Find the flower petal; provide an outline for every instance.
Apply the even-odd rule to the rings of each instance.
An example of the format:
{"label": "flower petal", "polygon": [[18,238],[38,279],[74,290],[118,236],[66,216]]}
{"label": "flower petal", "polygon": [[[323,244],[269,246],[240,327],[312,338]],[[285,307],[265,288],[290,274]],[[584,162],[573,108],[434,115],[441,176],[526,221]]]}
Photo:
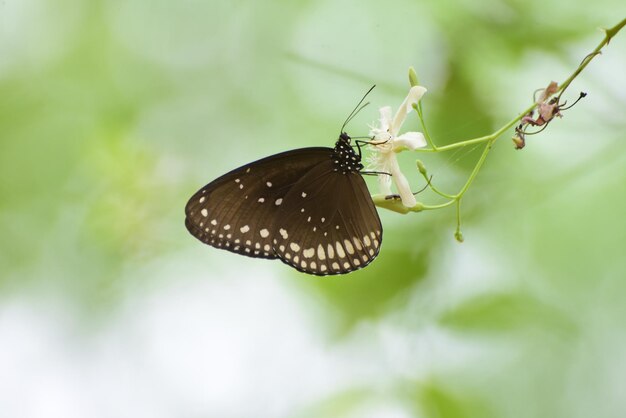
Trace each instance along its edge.
{"label": "flower petal", "polygon": [[379,174],[378,177],[379,190],[381,194],[387,196],[392,194],[391,187],[392,180],[390,175]]}
{"label": "flower petal", "polygon": [[395,137],[398,133],[405,119],[407,114],[411,111],[413,105],[417,103],[421,98],[427,90],[427,89],[421,86],[413,86],[409,91],[407,96],[401,105],[398,109],[392,123],[391,128],[391,132]]}
{"label": "flower petal", "polygon": [[417,202],[412,192],[408,181],[404,175],[400,170],[395,154],[391,154],[390,163],[390,169],[392,176],[393,181],[395,184],[402,201],[403,205],[407,207],[411,207],[415,206]]}
{"label": "flower petal", "polygon": [[390,130],[390,126],[392,122],[392,111],[390,106],[384,106],[386,107],[382,107],[379,109],[380,115],[380,129],[384,131]]}
{"label": "flower petal", "polygon": [[393,152],[399,152],[406,149],[413,150],[425,147],[427,143],[423,134],[419,132],[407,132],[397,137],[396,137],[393,143]]}
{"label": "flower petal", "polygon": [[555,81],[551,81],[549,85],[546,88],[541,90],[536,102],[538,104],[545,102],[548,98],[555,94],[558,90],[558,85]]}

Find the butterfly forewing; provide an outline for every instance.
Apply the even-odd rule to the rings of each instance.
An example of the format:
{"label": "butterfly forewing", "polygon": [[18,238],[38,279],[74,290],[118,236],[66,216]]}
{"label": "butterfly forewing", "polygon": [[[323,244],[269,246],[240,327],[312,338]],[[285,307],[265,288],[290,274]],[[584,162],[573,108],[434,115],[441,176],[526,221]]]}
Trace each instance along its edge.
{"label": "butterfly forewing", "polygon": [[294,150],[268,157],[233,170],[200,189],[188,202],[186,208],[186,225],[191,234],[206,244],[240,254],[260,258],[277,258],[300,271],[317,275],[344,274],[366,266],[378,255],[382,239],[382,225],[360,171],[363,167],[360,157],[350,145],[350,137],[343,132],[333,148],[309,148]]}
{"label": "butterfly forewing", "polygon": [[329,160],[315,166],[295,184],[285,196],[274,225],[274,250],[282,261],[299,270],[310,274],[325,275],[344,274],[366,266],[378,255],[382,238],[382,226],[364,181],[358,171],[343,173],[335,170],[336,166]]}
{"label": "butterfly forewing", "polygon": [[235,169],[203,187],[188,202],[186,208],[186,226],[190,233],[206,244],[240,254],[260,258],[277,258],[273,246],[274,234],[273,225],[277,210],[282,206],[285,196],[303,175],[322,162],[329,161],[332,149],[320,147],[294,150],[268,157]]}

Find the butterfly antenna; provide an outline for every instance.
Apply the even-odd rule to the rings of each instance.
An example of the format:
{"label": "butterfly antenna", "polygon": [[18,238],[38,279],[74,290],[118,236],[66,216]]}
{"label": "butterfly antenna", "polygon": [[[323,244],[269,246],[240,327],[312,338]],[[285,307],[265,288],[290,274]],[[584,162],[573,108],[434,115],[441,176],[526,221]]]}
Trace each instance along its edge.
{"label": "butterfly antenna", "polygon": [[343,133],[346,125],[365,107],[369,104],[369,102],[362,105],[363,102],[371,91],[377,86],[373,85],[365,94],[353,110],[346,119],[341,128],[340,133]]}

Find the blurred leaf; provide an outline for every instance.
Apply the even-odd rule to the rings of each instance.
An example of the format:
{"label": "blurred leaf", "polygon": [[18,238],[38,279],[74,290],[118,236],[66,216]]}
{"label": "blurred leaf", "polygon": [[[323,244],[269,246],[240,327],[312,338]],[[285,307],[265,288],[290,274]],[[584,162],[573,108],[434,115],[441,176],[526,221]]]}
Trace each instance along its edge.
{"label": "blurred leaf", "polygon": [[360,405],[372,395],[371,391],[364,389],[351,389],[343,391],[337,392],[307,408],[294,416],[300,418],[336,417],[343,417],[348,416]]}
{"label": "blurred leaf", "polygon": [[357,322],[364,319],[371,319],[383,315],[391,309],[403,304],[407,300],[402,295],[415,284],[424,278],[427,268],[428,251],[420,252],[418,256],[413,258],[405,251],[386,249],[383,255],[379,256],[377,260],[365,269],[351,274],[347,277],[331,277],[306,282],[315,288],[338,310],[341,332],[346,332]]}
{"label": "blurred leaf", "polygon": [[486,402],[476,397],[471,396],[466,393],[462,395],[450,392],[444,388],[433,383],[418,387],[417,393],[414,398],[416,411],[424,411],[424,416],[428,418],[487,418],[496,417],[491,408]]}
{"label": "blurred leaf", "polygon": [[448,238],[440,232],[435,232],[440,225],[436,222],[424,223],[419,215],[400,215],[393,213],[381,213],[381,219],[384,227],[393,221],[401,220],[406,223],[402,228],[392,225],[385,229],[385,240],[378,258],[370,266],[346,276],[332,277],[303,281],[305,286],[311,286],[321,294],[336,310],[340,334],[347,332],[359,321],[381,317],[387,313],[405,305],[409,297],[409,290],[424,279],[429,269],[432,248],[437,248],[438,240]]}
{"label": "blurred leaf", "polygon": [[529,295],[521,292],[517,293],[483,295],[476,297],[445,313],[440,320],[443,325],[460,330],[498,332],[516,330],[522,327],[547,327],[567,335],[576,332],[576,326],[566,315],[555,308],[541,302]]}

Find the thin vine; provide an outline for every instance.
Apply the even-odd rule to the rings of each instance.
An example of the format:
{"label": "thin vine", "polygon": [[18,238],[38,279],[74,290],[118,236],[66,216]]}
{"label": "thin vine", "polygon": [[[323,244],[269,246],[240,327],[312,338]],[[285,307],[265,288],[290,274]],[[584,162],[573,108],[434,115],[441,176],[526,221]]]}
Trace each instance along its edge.
{"label": "thin vine", "polygon": [[[574,72],[564,81],[559,86],[553,81],[542,91],[542,95],[517,116],[489,135],[461,141],[443,146],[437,146],[429,133],[424,120],[421,102],[412,105],[420,121],[427,147],[414,149],[413,152],[430,153],[444,152],[473,145],[484,145],[483,151],[476,163],[466,182],[457,193],[452,194],[441,191],[433,184],[423,163],[417,160],[417,168],[421,175],[426,179],[428,188],[438,195],[448,200],[442,203],[431,205],[419,202],[410,207],[405,206],[400,199],[391,196],[380,194],[372,196],[374,203],[379,207],[403,214],[428,210],[436,210],[456,205],[456,223],[455,238],[460,242],[464,241],[461,229],[461,201],[482,168],[495,142],[506,132],[515,126],[515,133],[513,141],[517,149],[523,148],[525,144],[525,136],[540,133],[551,121],[556,116],[561,116],[561,111],[566,110],[565,103],[560,103],[560,97],[573,81],[615,36],[626,24],[626,18],[619,23],[610,29],[604,29],[605,36],[595,49],[584,58]],[[409,68],[409,82],[412,87],[419,85],[415,69]],[[528,130],[534,127],[539,127],[538,131],[532,132]],[[580,98],[584,97],[586,93],[581,93]],[[538,115],[533,117],[537,109]]]}

